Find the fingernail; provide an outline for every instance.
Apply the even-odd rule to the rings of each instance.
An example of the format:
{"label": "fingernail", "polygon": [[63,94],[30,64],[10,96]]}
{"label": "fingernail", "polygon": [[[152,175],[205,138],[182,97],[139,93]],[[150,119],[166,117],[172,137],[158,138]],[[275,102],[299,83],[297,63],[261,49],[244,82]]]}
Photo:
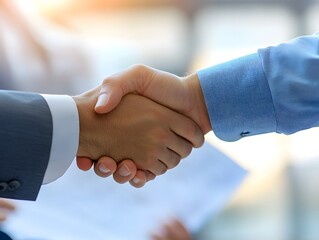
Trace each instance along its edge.
{"label": "fingernail", "polygon": [[109,94],[107,93],[102,93],[99,97],[95,107],[99,107],[104,106],[107,104],[109,98]]}
{"label": "fingernail", "polygon": [[136,184],[137,184],[141,183],[141,179],[140,179],[136,177],[134,177],[132,181]]}
{"label": "fingernail", "polygon": [[99,167],[99,171],[105,174],[107,174],[111,172],[112,171],[103,164],[100,164]]}
{"label": "fingernail", "polygon": [[131,173],[131,172],[128,167],[124,164],[124,165],[121,166],[119,170],[119,175],[123,177],[126,177],[130,175]]}

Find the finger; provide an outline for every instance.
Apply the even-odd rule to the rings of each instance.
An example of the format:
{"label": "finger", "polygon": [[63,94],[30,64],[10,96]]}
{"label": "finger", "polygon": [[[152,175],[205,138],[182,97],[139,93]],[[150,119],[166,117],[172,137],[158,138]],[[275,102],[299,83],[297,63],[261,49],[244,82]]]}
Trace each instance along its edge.
{"label": "finger", "polygon": [[122,98],[125,94],[118,85],[110,84],[107,82],[112,80],[105,80],[101,88],[101,90],[95,107],[95,111],[98,113],[103,114],[109,112],[115,108],[120,102]]}
{"label": "finger", "polygon": [[136,174],[137,170],[135,163],[131,160],[124,160],[118,164],[118,168],[117,169],[113,175],[114,180],[118,183],[122,184],[127,182],[133,179],[133,178]]}
{"label": "finger", "polygon": [[5,209],[11,211],[15,210],[15,208],[16,208],[14,204],[9,201],[2,199],[0,199],[0,208]]}
{"label": "finger", "polygon": [[[162,175],[168,170],[168,166],[164,163],[168,161],[166,160],[158,159],[158,160],[153,163],[148,169],[150,172],[157,176]],[[171,151],[167,149],[166,150],[165,152]]]}
{"label": "finger", "polygon": [[93,161],[91,159],[84,157],[77,157],[76,159],[77,165],[80,170],[86,171],[90,170],[93,164]]}
{"label": "finger", "polygon": [[109,176],[113,174],[116,171],[117,167],[117,163],[112,158],[104,156],[105,157],[101,157],[97,162],[95,162],[94,166],[94,170],[97,175],[104,178]]}
{"label": "finger", "polygon": [[149,171],[145,171],[146,179],[147,182],[155,179],[156,177],[156,175],[155,175]]}
{"label": "finger", "polygon": [[182,137],[179,136],[172,132],[173,135],[172,136],[167,144],[168,148],[178,154],[180,157],[182,159],[186,157],[191,153],[193,149],[193,145],[187,140]]}
{"label": "finger", "polygon": [[181,156],[175,152],[168,148],[167,148],[165,152],[164,150],[161,154],[160,158],[162,163],[166,165],[164,166],[167,166],[167,169],[171,169],[175,167],[179,164],[181,160]]}
{"label": "finger", "polygon": [[101,114],[109,112],[115,108],[120,102],[123,96],[128,93],[137,92],[143,95],[143,90],[147,84],[147,77],[149,72],[148,67],[141,65],[136,65],[131,67],[125,71],[113,75],[105,79],[102,84],[98,100],[95,107],[95,111]]}
{"label": "finger", "polygon": [[145,171],[141,170],[137,170],[136,175],[134,177],[130,182],[130,183],[133,187],[140,188],[144,186],[146,182],[147,178],[146,180],[146,175]]}
{"label": "finger", "polygon": [[169,115],[173,118],[170,122],[172,123],[170,126],[171,130],[178,135],[191,142],[194,147],[197,148],[203,145],[204,141],[204,135],[200,128],[195,122],[188,118],[180,114],[171,114],[173,115]]}

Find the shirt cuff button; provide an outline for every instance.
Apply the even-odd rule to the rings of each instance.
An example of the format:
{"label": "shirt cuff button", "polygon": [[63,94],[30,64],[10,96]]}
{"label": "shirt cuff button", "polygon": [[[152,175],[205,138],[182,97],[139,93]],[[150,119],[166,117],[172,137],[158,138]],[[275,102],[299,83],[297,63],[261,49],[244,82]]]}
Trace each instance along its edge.
{"label": "shirt cuff button", "polygon": [[242,136],[240,137],[245,137],[250,135],[250,132],[249,131],[245,131],[240,134]]}

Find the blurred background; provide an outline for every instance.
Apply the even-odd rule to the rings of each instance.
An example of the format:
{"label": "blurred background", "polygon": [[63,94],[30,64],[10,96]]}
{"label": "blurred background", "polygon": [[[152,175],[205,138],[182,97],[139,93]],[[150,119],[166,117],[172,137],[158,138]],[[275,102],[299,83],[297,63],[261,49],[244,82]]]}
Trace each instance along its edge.
{"label": "blurred background", "polygon": [[[7,88],[45,93],[78,94],[100,83],[104,77],[136,63],[141,63],[180,75],[185,75],[199,69],[254,52],[259,48],[277,44],[301,35],[312,34],[319,30],[319,1],[313,0],[99,0],[48,0],[10,1],[0,0],[0,62],[8,76]],[[270,134],[244,139],[234,143],[226,143],[219,140],[211,132],[206,140],[221,150],[250,172],[250,173],[224,209],[211,217],[196,234],[196,239],[251,239],[306,240],[319,239],[319,193],[318,189],[319,171],[318,129],[312,129],[289,136]]]}

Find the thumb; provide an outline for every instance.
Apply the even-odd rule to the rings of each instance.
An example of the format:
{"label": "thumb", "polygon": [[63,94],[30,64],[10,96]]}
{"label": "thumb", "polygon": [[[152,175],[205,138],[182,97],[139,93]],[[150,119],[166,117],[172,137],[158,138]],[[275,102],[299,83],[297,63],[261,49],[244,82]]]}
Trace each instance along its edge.
{"label": "thumb", "polygon": [[124,94],[120,87],[117,85],[110,86],[112,85],[105,83],[104,82],[101,88],[97,102],[95,106],[95,111],[100,114],[108,113],[109,112],[113,110],[120,102]]}
{"label": "thumb", "polygon": [[124,71],[113,75],[104,80],[102,84],[98,100],[95,107],[95,112],[102,114],[112,111],[120,102],[122,98],[125,94],[136,92],[142,95],[146,87],[149,83],[149,77],[153,75],[154,71],[150,68],[146,66],[142,65],[135,65]]}

